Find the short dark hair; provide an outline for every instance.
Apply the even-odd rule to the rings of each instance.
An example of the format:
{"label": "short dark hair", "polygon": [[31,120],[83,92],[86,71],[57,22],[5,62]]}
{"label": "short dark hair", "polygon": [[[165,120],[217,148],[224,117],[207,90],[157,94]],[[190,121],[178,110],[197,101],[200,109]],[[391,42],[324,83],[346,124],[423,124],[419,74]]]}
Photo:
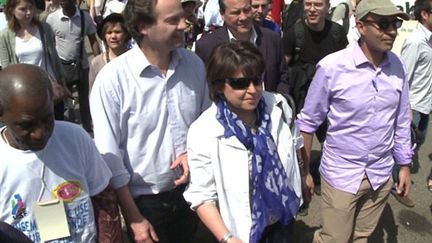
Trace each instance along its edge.
{"label": "short dark hair", "polygon": [[[17,94],[29,96],[44,94],[48,91],[49,96],[52,97],[53,93],[51,81],[46,71],[39,67],[35,65],[27,64],[13,64],[8,66],[0,72],[0,115],[2,116],[4,112],[9,109],[9,104],[11,96]],[[25,70],[27,72],[22,72]]]}
{"label": "short dark hair", "polygon": [[224,13],[226,9],[226,6],[224,1],[226,0],[220,0],[218,1],[219,3],[219,11],[222,13]]}
{"label": "short dark hair", "polygon": [[[226,6],[225,1],[227,0],[220,0],[218,1],[219,3],[219,11],[222,13],[224,13],[226,9]],[[251,2],[251,0],[247,0],[249,1],[250,4]]]}
{"label": "short dark hair", "polygon": [[142,23],[147,25],[151,25],[156,22],[156,18],[155,7],[158,1],[159,0],[129,0],[123,12],[125,19],[125,23],[128,29],[128,31],[134,40],[139,44],[142,40],[144,36],[140,32],[138,29],[138,24]]}
{"label": "short dark hair", "polygon": [[207,67],[207,79],[209,87],[209,93],[211,101],[217,101],[220,97],[220,93],[225,83],[225,79],[230,77],[240,71],[245,77],[261,76],[265,69],[265,62],[260,52],[253,44],[248,41],[235,41],[233,42],[225,43],[218,46],[212,51]]}
{"label": "short dark hair", "polygon": [[125,41],[128,42],[130,38],[130,35],[127,28],[125,24],[124,18],[122,14],[114,13],[112,13],[104,18],[97,26],[97,33],[100,39],[106,44],[107,44],[107,42],[105,38],[105,35],[109,26],[111,26],[108,24],[114,24],[112,25],[119,23],[126,37]]}
{"label": "short dark hair", "polygon": [[32,23],[37,24],[39,23],[36,6],[35,0],[7,0],[7,1],[4,7],[4,11],[8,24],[8,28],[13,31],[18,31],[21,27],[13,13],[13,12],[16,7],[20,2],[20,1],[24,1],[31,4],[34,8],[33,18],[31,21]]}
{"label": "short dark hair", "polygon": [[421,13],[422,11],[431,12],[431,0],[416,0],[414,6],[414,15],[415,19],[419,21],[419,22],[423,22],[421,15]]}

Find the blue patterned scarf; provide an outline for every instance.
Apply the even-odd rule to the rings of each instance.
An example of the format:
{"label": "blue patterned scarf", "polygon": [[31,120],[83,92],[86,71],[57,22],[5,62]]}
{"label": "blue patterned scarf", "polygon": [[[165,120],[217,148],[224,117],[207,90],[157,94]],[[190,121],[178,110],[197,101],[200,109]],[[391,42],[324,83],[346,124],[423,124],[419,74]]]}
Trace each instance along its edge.
{"label": "blue patterned scarf", "polygon": [[243,123],[238,116],[229,110],[225,99],[222,98],[217,101],[217,113],[216,117],[225,129],[223,137],[227,138],[234,136],[249,150],[253,152],[252,161],[252,225],[250,235],[250,243],[258,243],[267,225],[278,221],[286,226],[295,215],[298,210],[300,200],[292,189],[288,185],[288,181],[287,176],[279,157],[276,145],[270,131],[271,120],[269,115],[265,111],[266,104],[262,97],[256,109],[257,114],[256,125],[258,129],[254,131]]}

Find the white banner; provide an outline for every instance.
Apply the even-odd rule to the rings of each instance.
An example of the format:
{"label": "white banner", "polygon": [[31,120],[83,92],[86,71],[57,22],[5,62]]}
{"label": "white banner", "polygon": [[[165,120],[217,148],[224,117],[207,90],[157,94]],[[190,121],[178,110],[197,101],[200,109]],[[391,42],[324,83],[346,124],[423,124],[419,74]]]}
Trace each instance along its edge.
{"label": "white banner", "polygon": [[[406,12],[407,13],[409,13],[413,11],[414,7],[415,0],[392,0],[393,3],[400,9]],[[347,0],[330,0],[331,6],[335,6],[340,3],[345,1]]]}

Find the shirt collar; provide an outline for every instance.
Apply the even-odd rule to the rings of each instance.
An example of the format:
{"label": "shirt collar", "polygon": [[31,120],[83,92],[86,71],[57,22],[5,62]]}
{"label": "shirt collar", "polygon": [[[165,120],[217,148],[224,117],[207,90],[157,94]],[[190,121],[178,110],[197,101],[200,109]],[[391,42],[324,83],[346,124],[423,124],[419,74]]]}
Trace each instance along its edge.
{"label": "shirt collar", "polygon": [[75,14],[71,17],[67,16],[63,13],[63,9],[61,8],[59,9],[60,13],[59,17],[61,18],[59,19],[71,19],[77,17],[77,16],[80,17],[80,12],[78,8],[76,6]]}
{"label": "shirt collar", "polygon": [[[360,42],[360,38],[358,41],[353,43],[353,53],[354,65],[357,67],[365,63],[370,63],[373,67],[373,64],[368,60],[363,51],[360,47],[359,42]],[[388,55],[389,54],[385,53],[384,58],[379,66],[382,67],[386,65],[389,64]]]}
{"label": "shirt collar", "polygon": [[431,45],[432,43],[432,32],[428,29],[422,24],[419,22],[417,25],[417,29],[422,32],[424,33],[425,37],[426,37],[429,44]]}
{"label": "shirt collar", "polygon": [[[129,64],[131,69],[135,77],[141,77],[148,70],[154,70],[158,69],[158,68],[150,63],[138,45],[136,45],[130,49],[129,52],[131,52],[129,61],[130,60]],[[171,52],[171,59],[169,65],[169,70],[174,70],[180,62],[181,60],[181,56],[179,52],[178,48]]]}
{"label": "shirt collar", "polygon": [[[251,36],[249,40],[251,43],[256,44],[256,41],[258,36],[257,34],[254,26],[252,26],[252,31],[251,29],[252,33]],[[237,40],[231,32],[227,26],[227,29],[230,42],[236,40]]]}

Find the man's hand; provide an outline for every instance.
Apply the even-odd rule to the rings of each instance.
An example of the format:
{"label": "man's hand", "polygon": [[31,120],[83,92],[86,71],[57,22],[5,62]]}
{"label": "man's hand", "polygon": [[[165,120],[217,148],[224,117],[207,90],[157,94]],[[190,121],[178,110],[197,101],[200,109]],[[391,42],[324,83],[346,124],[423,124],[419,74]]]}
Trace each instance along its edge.
{"label": "man's hand", "polygon": [[313,179],[310,173],[307,173],[305,176],[306,191],[304,197],[304,201],[308,203],[312,200],[312,198],[314,191],[314,184]]}
{"label": "man's hand", "polygon": [[54,103],[56,104],[62,101],[65,97],[65,92],[63,86],[62,86],[56,82],[52,82],[53,97],[52,98]]}
{"label": "man's hand", "polygon": [[189,180],[189,169],[187,157],[187,153],[183,153],[178,157],[176,159],[172,164],[170,168],[174,170],[179,170],[181,174],[179,174],[178,178],[176,178],[174,182],[176,187],[183,184],[187,183]]}
{"label": "man's hand", "polygon": [[159,241],[159,240],[155,231],[149,221],[145,219],[141,219],[143,220],[139,222],[132,222],[130,226],[132,230],[135,242],[138,243],[151,243]]}
{"label": "man's hand", "polygon": [[410,167],[408,166],[400,166],[399,177],[399,182],[396,186],[396,193],[402,196],[406,196],[409,194],[410,190],[411,183],[410,174]]}
{"label": "man's hand", "polygon": [[56,104],[62,101],[66,98],[68,97],[72,97],[72,95],[68,88],[66,86],[64,82],[62,83],[57,82],[50,74],[49,76],[48,76],[51,82],[53,92],[53,96],[52,98],[54,103]]}

